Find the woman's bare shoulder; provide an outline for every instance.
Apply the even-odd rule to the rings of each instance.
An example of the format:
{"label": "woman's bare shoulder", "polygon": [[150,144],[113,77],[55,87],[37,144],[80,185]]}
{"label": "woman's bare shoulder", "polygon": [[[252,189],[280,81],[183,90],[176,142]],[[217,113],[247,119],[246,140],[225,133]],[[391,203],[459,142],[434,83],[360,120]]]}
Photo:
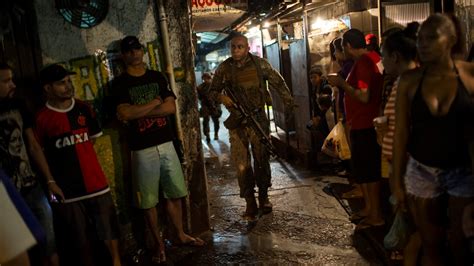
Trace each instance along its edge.
{"label": "woman's bare shoulder", "polygon": [[469,62],[460,60],[455,60],[455,64],[459,71],[465,72],[464,73],[469,75],[474,76],[474,63]]}
{"label": "woman's bare shoulder", "polygon": [[418,85],[423,74],[423,70],[421,68],[418,68],[414,69],[408,70],[401,74],[400,78],[399,79],[399,88],[401,87],[402,89],[409,90],[412,88],[416,88]]}
{"label": "woman's bare shoulder", "polygon": [[419,79],[422,75],[423,71],[421,67],[419,67],[417,68],[408,70],[403,73],[402,72],[401,79],[404,80],[402,79],[408,80]]}
{"label": "woman's bare shoulder", "polygon": [[459,73],[459,75],[465,87],[470,93],[470,94],[474,95],[474,63],[472,63],[464,61],[456,60],[455,63]]}

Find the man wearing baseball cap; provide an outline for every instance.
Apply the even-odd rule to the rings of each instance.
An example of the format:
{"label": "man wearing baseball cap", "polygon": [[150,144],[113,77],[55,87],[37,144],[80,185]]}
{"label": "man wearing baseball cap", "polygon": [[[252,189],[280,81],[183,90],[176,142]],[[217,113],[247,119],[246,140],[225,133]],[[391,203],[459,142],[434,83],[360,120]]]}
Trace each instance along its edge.
{"label": "man wearing baseball cap", "polygon": [[124,38],[123,38],[120,43],[121,53],[129,51],[136,49],[142,49],[143,47],[139,41],[137,37],[133,36],[128,36]]}
{"label": "man wearing baseball cap", "polygon": [[[46,196],[40,184],[40,175],[47,186],[48,192],[56,195],[61,199],[64,192],[55,184],[55,176],[51,173],[42,150],[35,137],[34,130],[34,116],[29,111],[24,101],[14,97],[16,86],[13,81],[13,69],[5,62],[0,62],[0,166],[11,179],[13,184],[34,214],[40,223],[42,228],[46,234],[45,240],[39,243],[39,256],[45,265],[59,265],[58,255],[56,251],[55,234],[53,224],[53,216],[50,205]],[[9,251],[1,249],[0,253],[6,256],[13,250],[22,244],[21,243],[11,243]],[[0,231],[0,238],[6,238]],[[38,174],[33,167],[33,166],[37,166]],[[33,256],[31,260],[39,260]],[[5,211],[1,208],[2,216]],[[5,224],[3,217],[1,222]]]}
{"label": "man wearing baseball cap", "polygon": [[185,233],[182,221],[182,200],[188,193],[180,162],[172,141],[176,138],[174,127],[170,121],[169,117],[176,113],[175,96],[170,89],[166,77],[160,72],[147,69],[143,61],[144,51],[138,39],[133,36],[126,36],[120,43],[122,58],[126,66],[125,71],[112,82],[112,95],[116,100],[118,105],[116,109],[118,120],[127,124],[127,143],[131,151],[131,159],[133,194],[136,207],[143,210],[144,216],[151,231],[154,242],[153,261],[163,263],[166,259],[164,246],[158,226],[158,216],[156,207],[159,201],[159,192],[162,191],[166,202],[166,210],[177,233],[177,237],[180,243],[195,246],[204,246],[204,241],[196,237],[191,236]]}
{"label": "man wearing baseball cap", "polygon": [[94,265],[94,257],[91,248],[91,237],[89,231],[91,227],[99,239],[104,241],[110,253],[114,266],[121,266],[118,244],[119,230],[115,207],[110,192],[107,180],[98,161],[93,145],[93,139],[103,135],[95,113],[89,105],[84,102],[74,98],[74,88],[70,76],[76,73],[67,70],[60,65],[54,64],[46,67],[40,71],[40,80],[47,97],[46,105],[38,112],[36,120],[36,134],[40,143],[44,149],[48,163],[55,179],[51,182],[56,183],[62,189],[64,196],[61,202],[52,204],[56,222],[56,229],[61,262],[65,265],[75,265],[78,261],[82,265]]}

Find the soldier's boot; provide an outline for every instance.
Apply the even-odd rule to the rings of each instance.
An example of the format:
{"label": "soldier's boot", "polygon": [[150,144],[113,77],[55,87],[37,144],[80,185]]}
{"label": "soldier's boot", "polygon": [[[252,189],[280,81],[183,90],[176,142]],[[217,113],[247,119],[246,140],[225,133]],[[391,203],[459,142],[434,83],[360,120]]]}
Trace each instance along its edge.
{"label": "soldier's boot", "polygon": [[243,215],[243,218],[247,220],[255,220],[258,213],[258,209],[255,197],[253,195],[245,198],[246,202],[246,209]]}
{"label": "soldier's boot", "polygon": [[259,207],[262,213],[263,214],[267,214],[272,212],[273,204],[269,201],[267,189],[259,189],[259,198],[258,196],[259,203]]}
{"label": "soldier's boot", "polygon": [[209,134],[204,135],[206,136],[206,142],[208,143],[212,142],[211,141]]}
{"label": "soldier's boot", "polygon": [[214,136],[214,140],[218,140],[219,139],[218,134],[218,132],[215,132]]}

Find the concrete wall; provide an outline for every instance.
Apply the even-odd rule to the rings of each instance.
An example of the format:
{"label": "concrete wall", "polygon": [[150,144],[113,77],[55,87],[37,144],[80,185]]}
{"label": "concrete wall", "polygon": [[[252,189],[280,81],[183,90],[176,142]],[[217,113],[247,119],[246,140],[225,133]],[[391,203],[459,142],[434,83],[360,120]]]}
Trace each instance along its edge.
{"label": "concrete wall", "polygon": [[119,0],[109,1],[109,9],[106,18],[97,26],[87,29],[81,29],[65,21],[55,7],[55,1],[37,1],[35,3],[35,8],[38,15],[38,29],[43,59],[45,64],[57,62],[64,62],[74,58],[78,58],[93,54],[100,50],[104,51],[108,50],[113,42],[127,35],[137,35],[143,43],[156,40],[157,36],[157,28],[153,11],[153,1],[135,1]]}
{"label": "concrete wall", "polygon": [[460,21],[465,31],[466,44],[467,46],[468,52],[474,42],[474,6],[473,1],[469,0],[457,0],[456,3],[455,10],[456,14]]}

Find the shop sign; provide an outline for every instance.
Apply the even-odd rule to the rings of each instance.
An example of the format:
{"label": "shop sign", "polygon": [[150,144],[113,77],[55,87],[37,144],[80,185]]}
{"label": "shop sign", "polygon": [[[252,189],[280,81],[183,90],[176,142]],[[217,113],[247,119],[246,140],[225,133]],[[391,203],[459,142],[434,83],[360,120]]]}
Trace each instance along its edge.
{"label": "shop sign", "polygon": [[239,13],[243,10],[247,10],[248,5],[247,0],[191,0],[192,14],[194,16],[205,16],[224,13]]}

